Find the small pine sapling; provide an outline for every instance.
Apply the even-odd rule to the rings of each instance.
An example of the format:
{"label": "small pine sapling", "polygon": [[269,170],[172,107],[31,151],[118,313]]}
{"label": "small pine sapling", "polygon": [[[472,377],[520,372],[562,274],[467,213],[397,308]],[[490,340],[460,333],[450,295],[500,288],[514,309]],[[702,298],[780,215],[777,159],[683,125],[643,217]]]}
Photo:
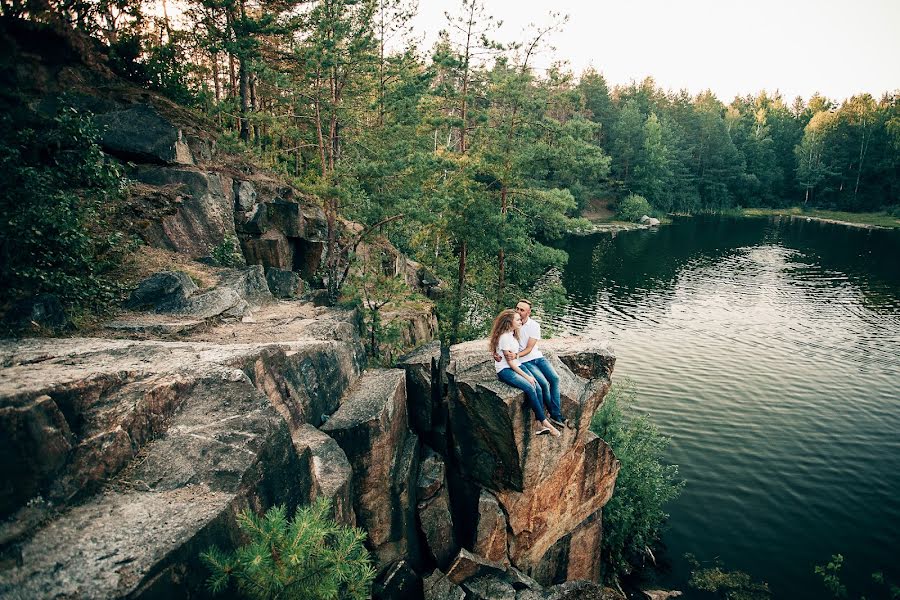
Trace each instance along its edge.
{"label": "small pine sapling", "polygon": [[200,556],[211,572],[208,582],[209,590],[215,594],[225,591],[233,581],[244,596],[255,599],[320,600],[324,599],[363,600],[370,597],[370,587],[375,575],[368,552],[363,545],[366,535],[363,530],[337,525],[329,516],[331,505],[329,499],[319,499],[312,505],[299,508],[292,519],[288,519],[286,508],[282,505],[273,507],[260,517],[248,509],[238,516],[239,528],[250,540],[231,554],[212,546]]}

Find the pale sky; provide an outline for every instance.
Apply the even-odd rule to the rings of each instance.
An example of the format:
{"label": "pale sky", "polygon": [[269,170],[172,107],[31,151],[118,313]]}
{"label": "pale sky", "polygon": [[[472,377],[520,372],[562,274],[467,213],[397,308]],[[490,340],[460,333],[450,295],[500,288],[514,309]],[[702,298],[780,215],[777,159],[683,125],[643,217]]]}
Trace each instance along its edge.
{"label": "pale sky", "polygon": [[[501,41],[523,40],[522,29],[530,23],[546,22],[551,9],[571,16],[563,32],[550,38],[556,52],[542,56],[535,66],[546,67],[555,59],[567,59],[576,74],[591,66],[603,74],[611,86],[652,76],[660,87],[670,91],[685,88],[694,93],[709,88],[726,104],[736,95],[779,90],[789,103],[797,94],[807,99],[817,91],[837,101],[864,91],[878,98],[885,92],[900,90],[900,0],[624,0],[601,2],[570,0],[487,0],[487,13],[505,22],[496,37]],[[439,30],[447,26],[443,11],[458,12],[459,0],[419,0],[419,13],[415,21],[417,32],[425,36],[424,48],[430,48]]]}

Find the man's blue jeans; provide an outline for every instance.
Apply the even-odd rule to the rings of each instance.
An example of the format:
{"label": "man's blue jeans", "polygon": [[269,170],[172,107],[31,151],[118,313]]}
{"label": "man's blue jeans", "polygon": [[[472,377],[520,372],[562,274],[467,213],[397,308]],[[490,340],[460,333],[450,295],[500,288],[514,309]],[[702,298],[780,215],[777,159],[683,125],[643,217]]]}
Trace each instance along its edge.
{"label": "man's blue jeans", "polygon": [[560,402],[559,377],[550,363],[546,358],[542,357],[525,362],[520,363],[520,367],[534,377],[542,391],[542,396],[547,402],[550,414],[552,418],[559,421],[563,421]]}
{"label": "man's blue jeans", "polygon": [[507,384],[520,389],[524,391],[527,399],[535,414],[536,421],[544,421],[546,417],[542,406],[543,402],[539,390],[534,387],[530,382],[510,368],[506,368],[497,373],[498,379]]}

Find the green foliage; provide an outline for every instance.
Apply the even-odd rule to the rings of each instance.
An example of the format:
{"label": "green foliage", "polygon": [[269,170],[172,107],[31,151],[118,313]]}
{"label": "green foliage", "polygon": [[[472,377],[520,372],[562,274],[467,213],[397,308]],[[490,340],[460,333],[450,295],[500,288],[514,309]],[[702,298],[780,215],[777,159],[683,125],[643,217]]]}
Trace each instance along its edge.
{"label": "green foliage", "polygon": [[[826,564],[814,566],[814,573],[820,576],[824,586],[832,597],[837,599],[849,597],[848,590],[841,577],[841,572],[843,568],[844,558],[842,554],[834,554]],[[879,571],[871,574],[871,578],[874,583],[883,588],[885,598],[893,600],[900,599],[900,587],[886,580],[883,573]],[[866,600],[866,596],[859,596],[860,600]]]}
{"label": "green foliage", "polygon": [[616,382],[593,418],[590,429],[610,445],[621,464],[613,496],[604,508],[604,529],[602,551],[607,581],[626,573],[643,563],[643,558],[659,539],[667,515],[664,511],[665,504],[678,496],[684,484],[678,477],[678,466],[664,464],[663,457],[669,441],[645,415],[627,417],[626,413],[635,401],[634,384],[626,380]]}
{"label": "green foliage", "polygon": [[635,222],[639,221],[642,216],[647,215],[649,216],[652,212],[652,207],[645,197],[635,194],[631,194],[619,202],[617,208],[617,218],[623,221]]}
{"label": "green foliage", "polygon": [[229,235],[224,238],[222,242],[210,249],[210,255],[217,265],[225,267],[237,268],[246,266],[246,261],[240,249],[240,244],[236,237]]}
{"label": "green foliage", "polygon": [[843,598],[847,597],[847,588],[841,581],[840,574],[843,564],[844,557],[840,554],[834,554],[826,565],[815,565],[814,572],[821,576],[823,584],[832,596],[836,598]]}
{"label": "green foliage", "polygon": [[191,49],[192,37],[188,32],[175,32],[173,36],[164,43],[158,43],[138,30],[127,30],[110,44],[110,66],[118,73],[138,84],[158,92],[180,104],[188,106],[198,106],[208,100],[208,95],[198,77],[199,67],[181,59]]}
{"label": "green foliage", "polygon": [[362,600],[369,597],[371,583],[375,575],[368,552],[363,545],[365,534],[362,530],[338,525],[329,518],[330,501],[320,498],[315,504],[297,509],[293,519],[288,519],[285,506],[275,506],[262,517],[248,510],[238,516],[238,525],[250,541],[230,554],[213,546],[200,556],[211,572],[208,582],[209,589],[216,594],[223,592],[234,582],[242,595],[255,599],[272,599],[315,600],[331,599]]}
{"label": "green foliage", "polygon": [[[356,267],[349,276],[343,291],[346,300],[362,309],[363,322],[366,332],[366,347],[369,357],[382,366],[391,366],[394,357],[403,352],[401,335],[402,317],[393,322],[385,323],[381,311],[391,305],[398,305],[411,298],[412,294],[405,281],[398,276],[386,274],[382,265],[370,257],[361,260],[357,258]],[[373,246],[369,252],[376,251]]]}
{"label": "green foliage", "polygon": [[726,600],[770,600],[772,596],[767,583],[763,582],[754,582],[749,574],[739,571],[728,571],[717,560],[713,566],[701,568],[699,561],[690,553],[685,556],[691,566],[691,575],[688,583],[692,587],[704,591],[716,593],[717,596]]}
{"label": "green foliage", "polygon": [[102,153],[97,143],[99,134],[90,117],[71,107],[65,107],[52,120],[27,123],[6,117],[0,118],[0,176],[4,182],[0,195],[0,285],[11,299],[47,292],[57,294],[70,308],[100,310],[116,297],[119,290],[108,275],[128,245],[124,234],[115,231],[109,224],[123,185],[119,168]]}

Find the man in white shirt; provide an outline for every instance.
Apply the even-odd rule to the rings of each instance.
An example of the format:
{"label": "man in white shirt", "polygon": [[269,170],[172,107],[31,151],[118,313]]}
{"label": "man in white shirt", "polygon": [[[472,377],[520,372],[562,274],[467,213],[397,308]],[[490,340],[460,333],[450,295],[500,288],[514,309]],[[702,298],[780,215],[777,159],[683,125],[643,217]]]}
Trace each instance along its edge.
{"label": "man in white shirt", "polygon": [[542,390],[544,399],[548,405],[551,423],[560,427],[565,427],[565,420],[561,413],[559,384],[560,378],[550,363],[536,346],[541,337],[540,323],[531,318],[531,302],[522,298],[516,305],[515,311],[521,316],[522,326],[519,333],[519,342],[520,350],[516,356],[520,362],[520,367],[534,377]]}

